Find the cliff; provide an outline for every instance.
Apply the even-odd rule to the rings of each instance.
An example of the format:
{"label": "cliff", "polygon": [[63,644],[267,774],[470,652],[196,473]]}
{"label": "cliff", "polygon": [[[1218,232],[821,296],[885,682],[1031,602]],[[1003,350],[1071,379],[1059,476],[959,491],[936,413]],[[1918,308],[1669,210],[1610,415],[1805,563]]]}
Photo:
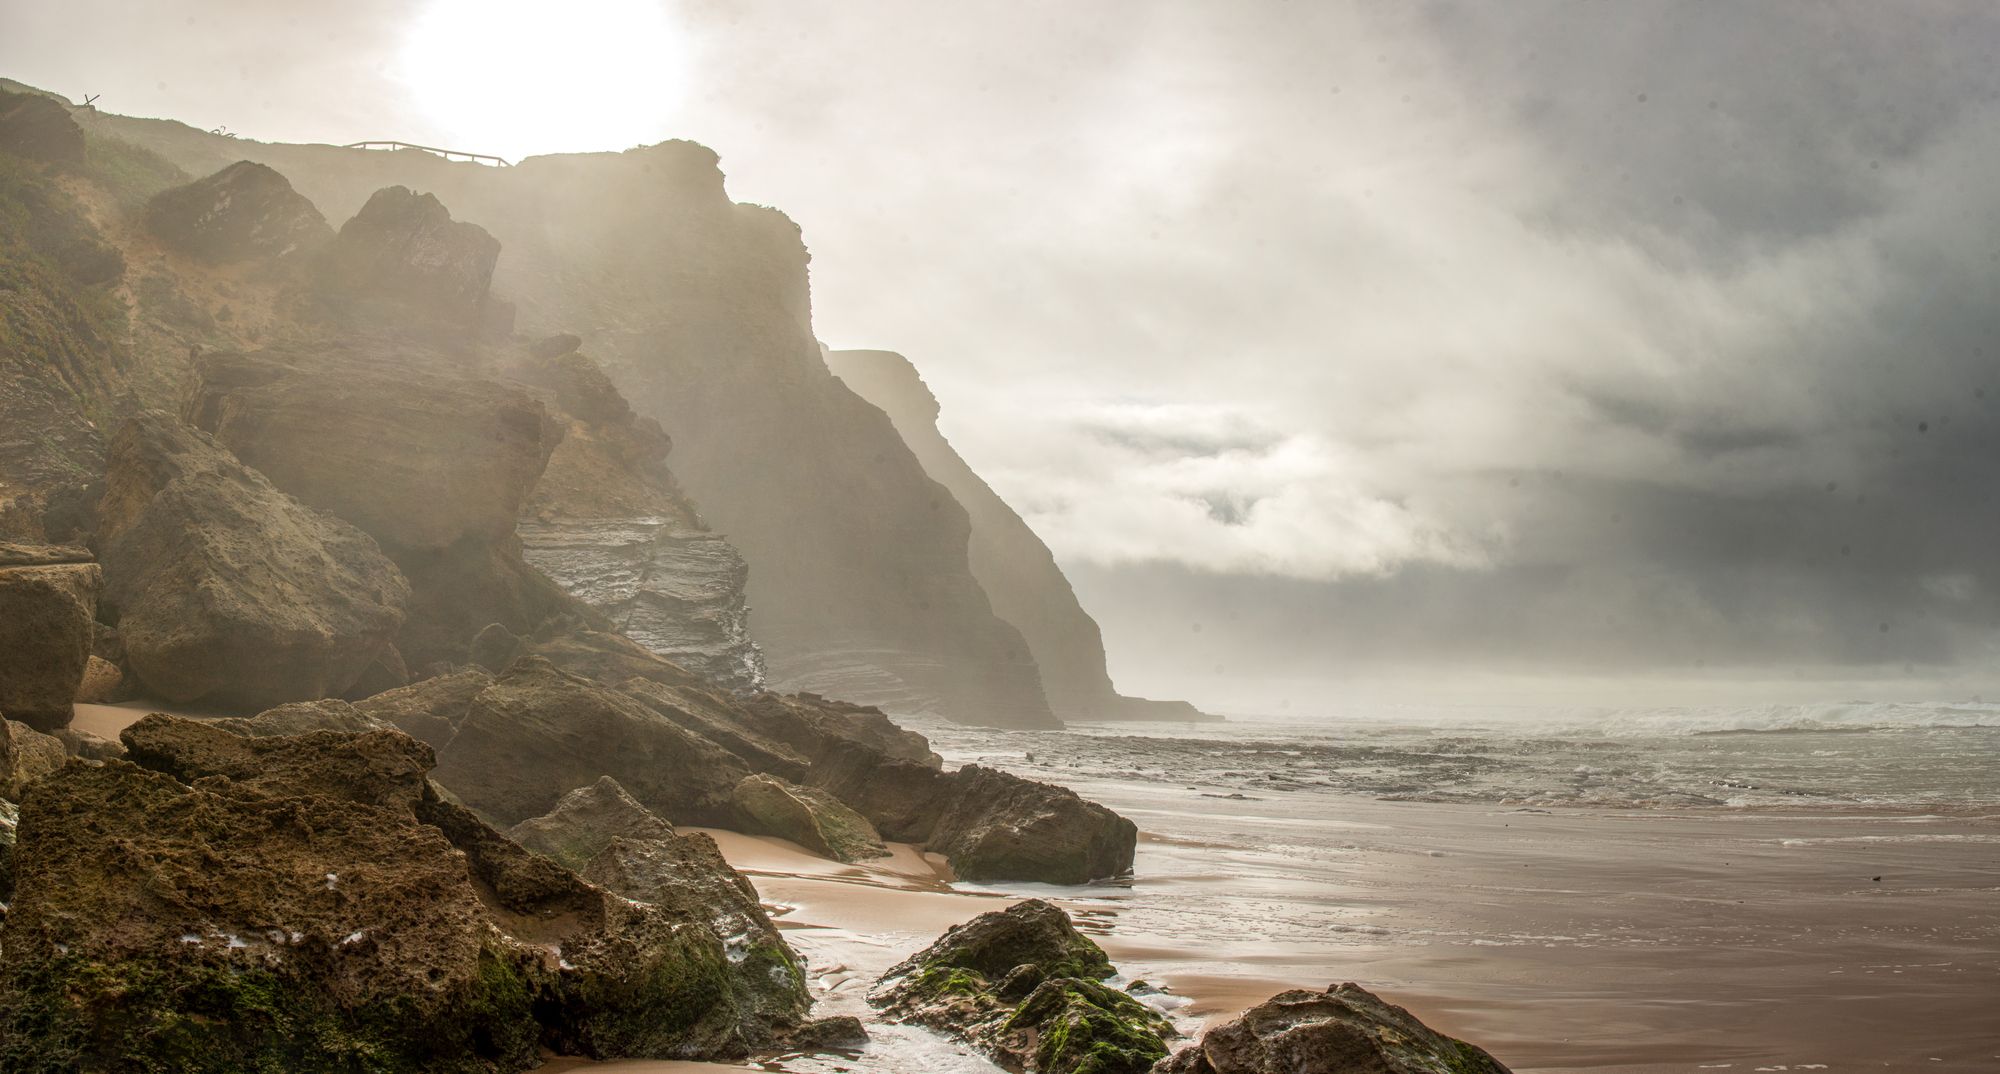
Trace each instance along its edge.
{"label": "cliff", "polygon": [[1049,549],[1019,515],[960,456],[937,427],[940,406],[914,366],[901,354],[871,350],[827,351],[828,367],[859,395],[886,413],[927,474],[948,490],[967,512],[971,522],[970,565],[975,577],[990,596],[996,613],[1020,631],[1035,658],[1051,708],[1064,720],[1146,719],[1151,720],[1202,720],[1214,718],[1183,701],[1160,701],[1119,695],[1109,678],[1100,628],[1080,604]]}
{"label": "cliff", "polygon": [[451,162],[418,151],[374,152],[326,146],[259,143],[211,135],[177,123],[78,111],[86,133],[129,141],[199,176],[245,159],[274,167],[331,220],[353,213],[376,190],[395,183],[436,194],[458,219],[482,226],[501,243],[492,287],[516,305],[518,329],[528,334],[575,333],[641,415],[658,420],[675,437],[674,474],[691,499],[747,561],[751,636],[764,648],[771,684],[959,720],[1013,726],[1054,724],[1027,642],[991,606],[969,563],[970,521],[952,495],[930,478],[885,417],[826,370],[811,328],[806,252],[796,227],[777,211],[729,202],[713,152],[688,142],[670,142],[631,151],[532,158],[511,169]]}

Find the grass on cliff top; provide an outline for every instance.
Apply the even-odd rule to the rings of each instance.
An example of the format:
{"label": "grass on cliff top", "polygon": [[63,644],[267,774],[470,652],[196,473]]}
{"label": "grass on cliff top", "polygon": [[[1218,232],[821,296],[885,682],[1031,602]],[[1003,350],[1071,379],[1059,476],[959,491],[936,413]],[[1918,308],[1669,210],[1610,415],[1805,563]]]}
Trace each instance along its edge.
{"label": "grass on cliff top", "polygon": [[137,210],[160,191],[190,182],[191,177],[179,167],[157,153],[127,141],[86,129],[86,174],[104,187],[122,212],[129,214]]}

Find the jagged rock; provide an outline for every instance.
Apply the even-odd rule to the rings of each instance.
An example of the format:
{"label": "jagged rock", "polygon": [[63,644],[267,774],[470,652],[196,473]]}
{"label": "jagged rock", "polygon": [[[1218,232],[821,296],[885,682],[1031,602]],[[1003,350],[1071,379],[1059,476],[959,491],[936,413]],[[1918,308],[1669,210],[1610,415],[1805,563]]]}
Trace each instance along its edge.
{"label": "jagged rock", "polygon": [[330,241],[334,233],[312,202],[296,192],[284,176],[265,165],[241,160],[209,176],[155,195],[144,210],[146,227],[168,247],[205,262],[217,264],[264,258],[274,259],[310,252]]}
{"label": "jagged rock", "polygon": [[628,898],[667,908],[707,921],[724,940],[735,992],[764,1024],[794,1024],[806,1014],[803,965],[763,909],[754,887],[725,861],[712,838],[700,832],[663,839],[631,839],[616,836],[582,871],[583,879]]}
{"label": "jagged rock", "polygon": [[323,264],[324,285],[334,293],[373,299],[459,323],[474,324],[482,318],[501,243],[475,224],[453,220],[449,211],[430,193],[419,194],[399,185],[378,190],[352,219],[345,223],[326,252]]}
{"label": "jagged rock", "polygon": [[753,774],[742,779],[734,789],[733,798],[753,833],[771,835],[789,840],[817,854],[845,863],[888,855],[888,850],[867,820],[826,792],[793,784],[781,778],[763,774]]}
{"label": "jagged rock", "polygon": [[523,847],[546,855],[569,868],[581,871],[617,837],[636,842],[671,840],[676,834],[672,826],[639,804],[611,777],[606,775],[593,784],[565,793],[550,813],[518,823],[506,833]]}
{"label": "jagged rock", "polygon": [[1292,1074],[1296,1072],[1370,1072],[1374,1074],[1506,1074],[1508,1069],[1481,1048],[1432,1031],[1404,1009],[1387,1003],[1354,983],[1346,983],[1322,992],[1295,990],[1280,993],[1232,1021],[1207,1030],[1198,1042],[1155,1066],[1156,1074]]}
{"label": "jagged rock", "polygon": [[119,699],[124,677],[122,671],[113,663],[93,654],[88,658],[85,670],[77,688],[75,701],[79,703],[105,704]]}
{"label": "jagged rock", "polygon": [[61,740],[15,720],[0,720],[0,799],[19,802],[28,786],[36,780],[61,768],[68,756]]}
{"label": "jagged rock", "polygon": [[440,751],[452,740],[473,699],[491,684],[493,678],[481,669],[468,668],[427,679],[370,697],[354,706],[357,712],[386,722]]}
{"label": "jagged rock", "polygon": [[0,713],[46,731],[68,725],[89,660],[102,571],[85,549],[71,547],[0,544]]}
{"label": "jagged rock", "polygon": [[1116,972],[1103,950],[1076,931],[1062,910],[1040,900],[1030,900],[952,928],[926,949],[888,970],[868,999],[898,1021],[919,1023],[963,1038],[1009,1068],[1036,1074],[1143,1074],[1167,1055],[1166,1040],[1178,1035],[1169,1021],[1130,996],[1099,982]]}
{"label": "jagged rock", "polygon": [[317,701],[292,703],[275,707],[248,718],[226,718],[207,721],[210,726],[248,737],[267,737],[303,734],[315,731],[332,731],[362,733],[391,728],[392,724],[385,720],[362,713],[345,700],[325,699]]}
{"label": "jagged rock", "polygon": [[19,94],[0,90],[0,152],[31,160],[80,166],[86,157],[86,143],[82,130],[60,102],[38,94]]}
{"label": "jagged rock", "polygon": [[678,726],[630,698],[561,671],[537,656],[519,658],[472,701],[455,735],[440,757],[436,778],[472,808],[500,823],[513,824],[548,811],[564,793],[611,774],[639,802],[673,823],[724,824],[734,816],[729,792],[747,772],[742,762],[718,746]]}
{"label": "jagged rock", "polygon": [[70,766],[34,787],[23,806],[7,945],[0,966],[0,1069],[38,1072],[170,1062],[175,1070],[522,1071],[539,1064],[539,1047],[587,1057],[732,1058],[790,1031],[805,1008],[803,982],[793,977],[789,1009],[743,992],[709,906],[655,906],[609,895],[553,862],[523,850],[464,810],[431,794],[418,769],[413,800],[408,759],[428,759],[428,749],[394,731],[249,740],[188,721],[153,716],[136,727],[134,755],[171,767],[193,784],[122,762]]}
{"label": "jagged rock", "polygon": [[203,699],[261,709],[279,703],[337,695],[361,675],[401,627],[409,586],[368,535],[287,497],[205,435],[161,414],[148,412],[128,422],[113,440],[99,525],[106,598],[119,610],[119,630],[131,669],[150,690],[176,703]]}
{"label": "jagged rock", "polygon": [[491,543],[511,536],[515,518],[563,433],[539,402],[525,393],[490,381],[434,374],[334,349],[282,357],[236,354],[205,354],[198,366],[199,385],[188,407],[188,418],[292,496],[355,524],[393,551],[437,552],[469,540]]}
{"label": "jagged rock", "polygon": [[1107,808],[1084,799],[1066,788],[1025,779],[997,770],[969,764],[947,777],[952,785],[926,847],[945,855],[960,878],[972,880],[1028,879],[1074,885],[1130,873],[1136,846],[1136,825]]}

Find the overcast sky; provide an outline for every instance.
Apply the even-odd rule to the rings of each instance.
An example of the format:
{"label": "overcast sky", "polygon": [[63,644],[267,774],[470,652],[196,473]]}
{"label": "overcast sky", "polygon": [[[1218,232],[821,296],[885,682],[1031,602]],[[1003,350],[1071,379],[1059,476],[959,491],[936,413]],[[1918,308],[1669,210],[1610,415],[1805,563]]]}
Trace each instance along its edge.
{"label": "overcast sky", "polygon": [[[1972,695],[2000,676],[2000,64],[2000,10],[1985,2],[1276,2],[740,3],[634,0],[273,3],[1,0],[0,72],[109,108],[286,141],[402,138],[512,155],[693,137],[719,150],[735,197],[783,207],[812,247],[817,326],[827,344],[898,349],[918,363],[943,403],[947,435],[1048,540],[1105,626],[1120,686],[1240,710],[1304,705],[1346,677],[1413,671],[1428,683],[1662,681],[1747,696]],[[535,25],[537,9],[583,13],[581,23]]]}

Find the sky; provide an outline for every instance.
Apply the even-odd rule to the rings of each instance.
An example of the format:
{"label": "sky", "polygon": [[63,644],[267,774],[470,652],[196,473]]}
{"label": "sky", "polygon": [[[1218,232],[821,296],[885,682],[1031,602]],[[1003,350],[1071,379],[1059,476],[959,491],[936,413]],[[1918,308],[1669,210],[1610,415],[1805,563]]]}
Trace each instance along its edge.
{"label": "sky", "polygon": [[805,5],[764,0],[355,0],[339,3],[0,1],[0,73],[117,110],[281,140],[401,139],[510,156],[693,138],[718,150],[735,198],[783,208],[811,246],[816,327],[829,346],[897,349],[917,363],[943,404],[946,435],[1047,540],[1102,624],[1120,687],[1241,712],[1306,708],[1329,691],[1408,682],[1469,697],[1634,693],[1685,700],[2000,695],[2000,183],[2000,10],[1987,3],[1519,0],[1510,4],[1133,0]]}

